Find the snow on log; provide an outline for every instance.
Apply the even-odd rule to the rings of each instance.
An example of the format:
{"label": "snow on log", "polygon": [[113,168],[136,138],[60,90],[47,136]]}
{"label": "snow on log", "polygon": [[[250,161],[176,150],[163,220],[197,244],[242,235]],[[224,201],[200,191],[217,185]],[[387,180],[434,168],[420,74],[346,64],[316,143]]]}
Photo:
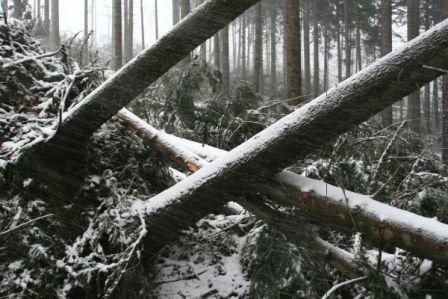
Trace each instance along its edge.
{"label": "snow on log", "polygon": [[[151,225],[155,228],[150,233],[150,241],[145,243],[148,247],[161,245],[157,238],[180,230],[186,226],[199,220],[204,216],[204,205],[210,211],[220,208],[229,197],[244,196],[244,192],[251,192],[247,186],[254,182],[269,181],[275,174],[294,162],[317,150],[354,126],[361,123],[390,105],[441,75],[443,73],[424,66],[448,68],[448,19],[423,34],[387,55],[314,100],[298,109],[244,143],[172,187],[146,201],[136,202],[133,208],[136,212],[147,214]],[[435,249],[436,252],[419,251],[420,246],[412,250],[417,254],[428,253],[432,259],[448,264],[448,252],[445,247]],[[422,240],[412,240],[402,244],[404,248],[410,250],[410,245]],[[430,241],[429,235],[425,240]]]}
{"label": "snow on log", "polygon": [[[143,51],[73,108],[64,114],[56,133],[47,141],[34,144],[23,153],[17,169],[21,176],[34,178],[43,187],[35,191],[58,211],[62,205],[69,205],[73,203],[73,196],[77,193],[84,178],[86,146],[92,134],[121,109],[186,56],[259,0],[207,0],[193,11],[169,32],[151,47]],[[80,211],[85,207],[79,206]]]}
{"label": "snow on log", "polygon": [[[440,222],[436,219],[424,217],[377,201],[367,196],[348,191],[321,181],[312,179],[287,171],[283,171],[274,176],[275,181],[262,184],[255,184],[253,188],[260,192],[267,194],[271,200],[290,206],[298,207],[305,217],[348,233],[355,231],[363,233],[363,238],[378,246],[390,245],[405,249],[417,255],[437,261],[448,264],[448,225]],[[197,157],[198,152],[205,156],[224,155],[226,151],[181,138],[162,132],[151,126],[126,109],[119,112],[120,121],[124,126],[134,132],[138,128],[137,135],[149,142],[170,159],[193,172],[209,164]],[[273,219],[272,212],[256,213],[265,204],[262,202],[249,202],[237,196],[234,200],[242,205],[265,221],[269,223],[269,219]],[[337,262],[341,259],[345,269],[350,264],[336,248],[329,248],[320,240],[312,238],[307,241],[320,250],[331,250],[338,257]],[[160,136],[161,143],[154,142],[154,136]],[[191,167],[191,163],[196,163],[200,161],[195,167]],[[183,157],[178,159],[171,157]]]}
{"label": "snow on log", "polygon": [[[158,130],[150,125],[128,110],[124,108],[113,118],[126,128],[154,147],[167,158],[175,162],[180,166],[194,173],[209,163],[196,155],[200,153],[211,161],[228,152],[207,145],[203,145],[192,141],[174,136]],[[267,223],[280,229],[289,238],[291,242],[308,249],[325,258],[341,272],[350,277],[356,277],[363,273],[352,254],[320,238],[313,233],[303,229],[299,233],[296,227],[294,219],[290,216],[285,216],[269,207],[262,202],[239,198],[234,200],[255,215]],[[218,155],[214,158],[210,158],[216,155]],[[164,241],[170,241],[170,238]]]}

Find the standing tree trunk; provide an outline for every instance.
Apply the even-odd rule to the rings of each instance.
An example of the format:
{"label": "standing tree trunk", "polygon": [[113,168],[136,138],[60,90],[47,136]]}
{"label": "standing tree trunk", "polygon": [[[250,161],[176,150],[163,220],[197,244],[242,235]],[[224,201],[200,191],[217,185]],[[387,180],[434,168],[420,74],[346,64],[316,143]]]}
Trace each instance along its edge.
{"label": "standing tree trunk", "polygon": [[128,12],[129,15],[128,20],[128,31],[124,34],[128,35],[127,46],[127,52],[128,56],[126,62],[130,61],[133,57],[134,55],[133,51],[134,31],[134,0],[128,0],[129,5]]}
{"label": "standing tree trunk", "polygon": [[60,46],[60,42],[59,21],[59,0],[52,0],[51,3],[51,20],[50,41],[50,49],[54,51],[56,51]]}
{"label": "standing tree trunk", "polygon": [[222,72],[223,88],[227,90],[230,86],[230,69],[229,48],[229,25],[227,25],[221,32],[221,39],[222,43],[221,54]]}
{"label": "standing tree trunk", "polygon": [[50,0],[45,0],[44,9],[44,29],[47,35],[48,33],[49,35],[50,27]]}
{"label": "standing tree trunk", "polygon": [[337,5],[336,10],[336,33],[337,53],[338,82],[340,82],[343,80],[342,71],[342,55],[341,34],[341,28],[340,21],[341,17],[340,6],[339,0],[336,4]]}
{"label": "standing tree trunk", "polygon": [[276,9],[274,6],[271,10],[271,14],[270,15],[271,19],[270,36],[270,65],[271,63],[270,69],[271,91],[273,97],[277,96],[277,61],[276,38],[276,21],[277,17],[276,13]]}
{"label": "standing tree trunk", "polygon": [[244,13],[242,16],[242,32],[240,33],[241,35],[241,74],[242,80],[246,80],[247,75],[246,66],[246,39],[247,41],[246,32],[246,16]]}
{"label": "standing tree trunk", "polygon": [[130,56],[128,52],[129,48],[128,46],[129,42],[129,33],[128,35],[129,29],[129,9],[128,11],[129,5],[129,0],[123,0],[123,12],[122,16],[123,20],[122,30],[123,38],[122,36],[123,42],[123,62],[127,64],[129,57]]}
{"label": "standing tree trunk", "polygon": [[160,39],[159,38],[159,32],[158,15],[158,0],[155,0],[155,21],[154,19],[155,25],[155,32],[156,40]]}
{"label": "standing tree trunk", "polygon": [[88,20],[89,14],[89,10],[88,6],[89,6],[88,0],[84,0],[84,46],[82,55],[82,59],[81,64],[86,64],[88,60],[88,46],[89,28],[89,24]]}
{"label": "standing tree trunk", "polygon": [[[181,11],[181,19],[183,19],[190,13],[191,9],[190,4],[190,0],[181,0],[181,5],[180,9]],[[184,67],[188,66],[191,62],[191,53],[183,59],[180,65],[183,67]]]}
{"label": "standing tree trunk", "polygon": [[261,93],[261,78],[263,75],[263,49],[262,44],[263,46],[262,35],[262,22],[263,24],[262,15],[262,6],[260,1],[255,7],[256,8],[255,23],[255,33],[254,50],[254,54],[253,58],[254,62],[253,69],[253,87],[256,93]]}
{"label": "standing tree trunk", "polygon": [[25,11],[26,5],[24,2],[24,0],[13,0],[13,17],[17,19],[22,19],[23,15]]}
{"label": "standing tree trunk", "polygon": [[433,87],[432,108],[434,127],[434,132],[438,135],[440,127],[439,108],[439,79],[435,79],[433,82]]}
{"label": "standing tree trunk", "polygon": [[[423,111],[423,118],[424,122],[423,125],[424,129],[424,133],[430,134],[431,132],[431,93],[430,83],[427,83],[424,88]],[[424,4],[425,6],[425,11],[426,13],[424,17],[424,24],[425,30],[429,30],[431,26],[430,11],[431,0],[425,0]]]}
{"label": "standing tree trunk", "polygon": [[122,67],[123,56],[122,55],[122,4],[121,0],[113,0],[113,29],[114,35],[113,33],[114,45],[114,66],[115,72]]}
{"label": "standing tree trunk", "polygon": [[40,29],[42,25],[41,8],[41,0],[37,0],[37,16],[36,14],[37,20],[37,25]]}
{"label": "standing tree trunk", "polygon": [[[407,118],[410,124],[411,129],[415,132],[420,133],[421,115],[420,92],[421,91],[417,91],[408,97],[407,110]],[[407,37],[409,41],[418,36],[420,23],[419,20],[419,6],[420,0],[407,0]]]}
{"label": "standing tree trunk", "polygon": [[287,99],[290,99],[289,104],[292,105],[298,105],[302,102],[301,93],[301,56],[300,33],[300,19],[299,15],[300,11],[300,5],[298,0],[286,0],[284,5],[284,30],[285,54],[284,56],[286,60],[286,75]]}
{"label": "standing tree trunk", "polygon": [[220,47],[220,40],[219,33],[216,33],[213,39],[214,45],[213,53],[214,59],[214,63],[215,67],[219,70],[221,70],[221,66]]}
{"label": "standing tree trunk", "polygon": [[172,7],[173,17],[172,15],[173,22],[173,26],[177,24],[180,20],[180,0],[172,0]]}
{"label": "standing tree trunk", "polygon": [[345,31],[344,29],[345,37],[345,78],[349,78],[351,75],[351,59],[352,61],[351,54],[351,19],[349,15],[349,5],[351,5],[350,0],[344,0],[344,17]]}
{"label": "standing tree trunk", "polygon": [[313,97],[317,97],[319,94],[320,85],[319,66],[319,36],[318,11],[318,5],[317,1],[313,1],[313,57],[314,61],[313,66]]}
{"label": "standing tree trunk", "polygon": [[[392,51],[392,5],[391,0],[382,0],[380,6],[380,21],[379,19],[380,27],[380,55],[383,56],[387,54]],[[393,121],[393,110],[391,106],[382,111],[382,122],[383,128],[392,125]]]}
{"label": "standing tree trunk", "polygon": [[144,17],[144,13],[143,0],[140,0],[140,9],[141,33],[141,47],[143,51],[145,48],[145,34]]}
{"label": "standing tree trunk", "polygon": [[[442,160],[444,165],[448,166],[448,74],[445,74],[442,79]],[[442,19],[448,18],[448,1],[441,1],[441,9]]]}
{"label": "standing tree trunk", "polygon": [[303,16],[304,46],[304,83],[303,90],[305,95],[308,96],[311,92],[311,73],[310,50],[310,11],[309,0],[305,0],[303,3],[304,9]]}

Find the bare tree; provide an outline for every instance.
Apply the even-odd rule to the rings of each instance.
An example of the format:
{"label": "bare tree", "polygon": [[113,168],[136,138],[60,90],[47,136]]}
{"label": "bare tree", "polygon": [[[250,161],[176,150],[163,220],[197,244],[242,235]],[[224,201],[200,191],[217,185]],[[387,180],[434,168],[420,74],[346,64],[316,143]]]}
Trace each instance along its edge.
{"label": "bare tree", "polygon": [[313,97],[317,97],[319,95],[320,87],[320,77],[319,54],[319,38],[320,32],[319,33],[318,13],[318,9],[319,9],[317,0],[313,2],[313,61],[314,59],[313,66]]}
{"label": "bare tree", "polygon": [[[445,74],[442,78],[442,160],[444,164],[448,166],[448,74]],[[441,1],[441,13],[444,19],[448,18],[448,1]]]}
{"label": "bare tree", "polygon": [[310,15],[311,13],[309,0],[305,0],[301,3],[303,3],[303,26],[304,46],[303,44],[304,50],[304,83],[303,90],[305,95],[309,95],[312,91],[311,90],[311,65],[310,56],[311,58],[310,51]]}
{"label": "bare tree", "polygon": [[277,9],[274,3],[270,13],[270,78],[271,92],[272,96],[276,96],[277,92],[277,48],[276,50],[277,40],[276,32],[277,28]]}
{"label": "bare tree", "polygon": [[223,88],[228,89],[230,86],[230,69],[229,48],[229,25],[228,25],[221,31],[221,35],[220,35],[222,43],[221,52],[222,73],[223,83]]}
{"label": "bare tree", "polygon": [[141,34],[141,45],[143,51],[145,48],[145,34],[144,17],[144,13],[143,0],[140,0],[140,10]]}
{"label": "bare tree", "polygon": [[154,2],[155,8],[155,21],[154,19],[155,25],[155,32],[156,40],[160,39],[159,38],[159,32],[158,15],[158,0],[155,0],[155,4]]}

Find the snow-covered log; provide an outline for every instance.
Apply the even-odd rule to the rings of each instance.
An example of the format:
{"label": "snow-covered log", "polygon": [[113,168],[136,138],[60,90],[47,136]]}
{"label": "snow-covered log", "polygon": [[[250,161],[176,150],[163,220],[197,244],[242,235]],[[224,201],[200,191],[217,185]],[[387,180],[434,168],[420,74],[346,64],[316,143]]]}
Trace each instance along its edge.
{"label": "snow-covered log", "polygon": [[143,51],[78,104],[64,115],[57,131],[51,139],[43,143],[35,144],[24,154],[19,167],[23,176],[35,178],[42,185],[47,186],[48,193],[59,202],[56,207],[66,204],[71,204],[73,195],[77,192],[84,175],[83,170],[86,144],[91,136],[97,129],[136,97],[148,86],[154,82],[196,48],[246,10],[259,1],[257,0],[207,0],[193,11],[169,32],[151,47]]}
{"label": "snow-covered log", "polygon": [[[175,162],[180,166],[194,173],[209,164],[204,158],[208,158],[211,161],[226,153],[226,151],[177,137],[160,131],[153,127],[125,108],[114,117],[114,119],[135,134],[154,147],[167,158]],[[326,241],[320,238],[310,231],[303,229],[297,231],[294,219],[290,216],[283,215],[279,212],[274,210],[262,202],[240,198],[235,198],[236,202],[267,223],[280,229],[289,238],[291,242],[308,249],[326,259],[340,271],[350,277],[357,277],[361,274],[364,274],[354,259],[353,254],[341,249]],[[168,237],[165,241],[171,241],[169,237],[173,235],[165,235]],[[206,212],[208,207],[204,207]]]}
{"label": "snow-covered log", "polygon": [[[256,182],[270,181],[274,175],[295,161],[317,150],[354,126],[368,119],[396,101],[411,93],[443,73],[426,66],[448,68],[448,20],[445,20],[420,36],[392,52],[311,102],[303,106],[257,135],[174,186],[147,201],[136,203],[133,208],[148,215],[154,229],[150,233],[150,241],[146,243],[146,247],[159,246],[165,235],[179,230],[203,217],[204,205],[210,211],[220,208],[229,197],[244,197],[246,192],[252,192],[246,187]],[[432,259],[448,263],[448,246],[436,247],[433,252],[428,248],[434,236],[430,234],[423,239],[402,240],[398,246],[414,251],[418,255],[425,255]],[[377,233],[383,237],[391,230],[379,229]],[[382,227],[381,223],[370,223],[378,227]],[[387,240],[395,240],[393,236]],[[385,220],[379,216],[379,221]]]}
{"label": "snow-covered log", "polygon": [[[421,216],[377,201],[367,196],[348,191],[326,183],[295,174],[289,171],[283,171],[274,176],[274,181],[261,184],[255,183],[252,188],[266,195],[275,202],[299,208],[305,217],[348,233],[355,231],[362,233],[363,238],[380,247],[389,246],[396,246],[410,251],[416,255],[448,264],[448,225],[442,223],[435,219]],[[193,172],[208,164],[199,155],[212,161],[219,156],[226,155],[226,151],[184,139],[162,132],[151,126],[126,109],[122,109],[117,117],[122,124],[155,147],[168,158],[174,161],[179,165]],[[250,201],[237,197],[233,199],[267,222],[273,219],[272,212],[257,212],[261,210],[267,211],[263,202]],[[308,238],[307,242],[320,250],[331,250],[325,247],[322,242],[314,238]],[[208,206],[204,206],[205,214]],[[336,247],[333,251],[339,253]]]}

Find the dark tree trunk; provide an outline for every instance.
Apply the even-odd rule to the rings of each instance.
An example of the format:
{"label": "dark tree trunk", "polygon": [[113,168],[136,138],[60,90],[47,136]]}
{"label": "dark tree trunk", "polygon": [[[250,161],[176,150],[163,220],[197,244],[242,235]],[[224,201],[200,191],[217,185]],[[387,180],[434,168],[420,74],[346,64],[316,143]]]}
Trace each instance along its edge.
{"label": "dark tree trunk", "polygon": [[[430,83],[427,83],[424,88],[423,109],[423,123],[424,133],[428,133],[427,134],[431,133],[431,92]],[[425,9],[424,24],[425,30],[429,30],[431,26],[430,14],[430,10],[431,0],[425,0],[424,4],[425,6],[424,11]]]}
{"label": "dark tree trunk", "polygon": [[88,55],[89,51],[88,42],[87,43],[89,36],[89,26],[88,22],[89,18],[88,19],[89,13],[89,5],[88,0],[84,0],[84,39],[85,45],[83,49],[82,58],[81,64],[87,64],[88,62]]}
{"label": "dark tree trunk", "polygon": [[122,0],[113,0],[113,29],[114,34],[113,38],[114,44],[114,68],[117,72],[122,66],[123,57],[122,52]]}
{"label": "dark tree trunk", "polygon": [[227,25],[221,32],[221,39],[222,43],[221,54],[222,71],[223,83],[223,88],[228,89],[230,86],[230,70],[229,49],[229,25]]}
{"label": "dark tree trunk", "polygon": [[254,50],[254,54],[253,58],[254,62],[253,69],[253,75],[252,82],[254,90],[258,93],[262,92],[261,91],[261,78],[263,75],[263,49],[262,32],[263,34],[262,27],[263,22],[262,15],[262,6],[260,1],[256,6],[255,25],[255,33]]}
{"label": "dark tree trunk", "polygon": [[[442,79],[442,160],[444,165],[448,166],[448,74],[445,74]],[[447,19],[448,17],[448,1],[441,1],[441,10],[442,18]]]}
{"label": "dark tree trunk", "polygon": [[129,5],[128,12],[129,17],[128,18],[128,31],[124,33],[126,34],[124,35],[128,35],[127,46],[127,54],[128,56],[126,62],[130,61],[134,56],[133,50],[134,44],[134,0],[128,0]]}
{"label": "dark tree trunk", "polygon": [[337,51],[337,55],[338,75],[338,82],[340,82],[343,80],[342,71],[342,55],[341,34],[341,28],[340,23],[341,19],[340,4],[338,0],[337,4],[336,21],[336,35]]}
{"label": "dark tree trunk", "polygon": [[246,16],[247,15],[243,14],[242,19],[242,32],[240,33],[242,37],[241,40],[241,75],[243,80],[246,80],[247,76],[247,66],[246,57],[247,59],[246,50],[246,42],[247,38],[246,33]]}
{"label": "dark tree trunk", "polygon": [[440,127],[439,108],[439,79],[435,79],[433,82],[433,87],[432,92],[433,90],[432,103],[433,122],[434,124],[434,131],[437,135],[439,132]]}
{"label": "dark tree trunk", "polygon": [[[184,19],[190,12],[191,11],[190,0],[181,0],[181,9],[180,7],[181,13],[181,19]],[[182,60],[181,65],[181,66],[185,67],[189,65],[190,64],[192,60],[191,57],[191,53],[188,55]]]}
{"label": "dark tree trunk", "polygon": [[276,26],[277,14],[276,7],[272,7],[270,15],[271,19],[270,30],[270,78],[271,90],[271,94],[274,98],[277,94],[277,87],[278,89],[277,82],[277,54],[276,43],[277,45],[276,36]]}
{"label": "dark tree trunk", "polygon": [[[380,6],[380,55],[383,56],[387,54],[392,51],[392,5],[391,0],[382,0]],[[391,125],[393,121],[393,114],[392,105],[386,108],[382,113],[382,124],[384,128]]]}
{"label": "dark tree trunk", "polygon": [[303,13],[303,18],[304,50],[304,83],[303,90],[306,97],[312,93],[311,86],[311,77],[310,44],[310,9],[309,0],[305,0],[307,1],[303,1],[304,12]]}
{"label": "dark tree trunk", "polygon": [[144,13],[143,0],[140,0],[140,12],[141,30],[141,47],[143,51],[145,48],[145,34],[144,17]]}
{"label": "dark tree trunk", "polygon": [[344,0],[344,17],[345,31],[344,29],[345,38],[344,36],[345,42],[345,78],[349,78],[351,75],[351,64],[352,60],[351,55],[351,20],[350,16],[349,7],[351,4],[351,0]]}
{"label": "dark tree trunk", "polygon": [[44,28],[46,33],[48,34],[50,29],[50,0],[45,0],[44,9]]}
{"label": "dark tree trunk", "polygon": [[25,5],[24,0],[13,0],[13,17],[17,19],[22,19],[26,8],[26,3]]}
{"label": "dark tree trunk", "polygon": [[284,33],[285,51],[286,65],[287,93],[287,97],[290,105],[299,105],[303,99],[301,97],[301,56],[300,33],[300,16],[299,18],[300,9],[299,0],[286,0],[284,5]]}
{"label": "dark tree trunk", "polygon": [[320,72],[319,67],[320,69],[319,62],[319,37],[320,31],[319,33],[318,14],[318,5],[317,1],[313,1],[313,56],[314,60],[313,67],[313,97],[317,97],[319,95],[320,91]]}
{"label": "dark tree trunk", "polygon": [[[421,125],[421,111],[420,94],[419,90],[414,93],[408,97],[407,110],[407,118],[413,131],[419,133]],[[418,36],[420,23],[419,20],[419,6],[420,0],[407,0],[407,37],[409,41]]]}
{"label": "dark tree trunk", "polygon": [[220,37],[218,32],[214,37],[213,39],[214,45],[213,55],[214,57],[214,64],[217,69],[221,70],[221,60],[220,41]]}

